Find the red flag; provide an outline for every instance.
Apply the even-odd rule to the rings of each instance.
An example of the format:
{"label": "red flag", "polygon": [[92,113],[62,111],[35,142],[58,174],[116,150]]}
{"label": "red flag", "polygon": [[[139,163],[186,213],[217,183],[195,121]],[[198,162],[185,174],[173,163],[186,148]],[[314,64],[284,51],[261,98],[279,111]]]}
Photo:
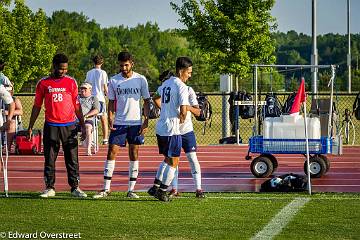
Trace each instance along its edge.
{"label": "red flag", "polygon": [[304,78],[302,78],[301,83],[296,95],[292,106],[290,112],[290,114],[298,114],[300,111],[301,103],[305,102],[306,101],[305,88],[305,82]]}

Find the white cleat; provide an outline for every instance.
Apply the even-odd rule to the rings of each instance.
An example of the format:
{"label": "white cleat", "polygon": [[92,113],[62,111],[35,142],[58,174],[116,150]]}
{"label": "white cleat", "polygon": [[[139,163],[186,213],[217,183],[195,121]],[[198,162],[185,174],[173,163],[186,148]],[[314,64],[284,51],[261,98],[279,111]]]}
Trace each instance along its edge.
{"label": "white cleat", "polygon": [[106,191],[104,190],[94,195],[93,198],[97,199],[102,198],[104,198],[110,195],[110,191]]}
{"label": "white cleat", "polygon": [[54,197],[55,195],[56,194],[54,189],[50,188],[46,189],[39,195],[39,196],[43,198]]}
{"label": "white cleat", "polygon": [[140,197],[138,195],[131,191],[128,192],[126,197],[128,198],[132,198],[137,199]]}

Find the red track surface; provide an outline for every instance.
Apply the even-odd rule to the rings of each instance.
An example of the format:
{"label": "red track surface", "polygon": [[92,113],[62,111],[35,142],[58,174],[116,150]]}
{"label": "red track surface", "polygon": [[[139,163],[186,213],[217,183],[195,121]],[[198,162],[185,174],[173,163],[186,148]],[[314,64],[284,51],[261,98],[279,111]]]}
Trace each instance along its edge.
{"label": "red track surface", "polygon": [[[251,161],[244,160],[248,148],[244,146],[227,145],[225,146],[200,146],[198,150],[198,158],[201,163],[203,190],[214,192],[220,191],[243,192],[257,192],[264,179],[255,178],[251,173],[249,166]],[[331,162],[331,167],[327,174],[319,179],[312,179],[313,192],[360,192],[360,164],[359,157],[360,147],[345,147],[343,156],[337,156],[327,155]],[[9,191],[40,191],[44,188],[43,179],[43,156],[24,156],[10,155],[8,165]],[[80,173],[81,181],[80,185],[83,190],[92,191],[100,191],[103,186],[103,170],[107,147],[101,147],[99,152],[92,156],[85,156],[85,149],[79,149]],[[152,184],[158,166],[162,158],[158,153],[156,146],[144,146],[140,148],[140,171],[135,191],[146,191]],[[117,158],[112,184],[112,191],[126,191],[128,180],[128,164],[127,149],[124,148]],[[303,170],[304,156],[300,155],[277,155],[279,166],[275,174],[295,173],[304,174]],[[179,191],[195,191],[186,156],[182,155],[180,167]],[[69,190],[63,156],[59,155],[56,165],[56,190],[60,191]],[[3,180],[1,175],[1,185]]]}

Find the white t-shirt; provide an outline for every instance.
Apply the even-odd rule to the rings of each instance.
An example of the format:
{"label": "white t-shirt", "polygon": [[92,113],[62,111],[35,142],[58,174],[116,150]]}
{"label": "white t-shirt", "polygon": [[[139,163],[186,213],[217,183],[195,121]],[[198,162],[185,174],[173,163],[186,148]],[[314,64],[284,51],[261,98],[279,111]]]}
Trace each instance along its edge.
{"label": "white t-shirt", "polygon": [[109,95],[108,93],[109,100],[116,100],[116,113],[114,123],[114,125],[142,125],[142,112],[140,98],[149,99],[150,97],[148,87],[148,83],[145,77],[135,72],[133,72],[132,76],[128,79],[123,77],[121,73],[118,74],[112,77],[109,82]]}
{"label": "white t-shirt", "polygon": [[8,86],[12,86],[12,84],[7,76],[5,76],[1,71],[0,74],[0,84],[2,84]]}
{"label": "white t-shirt", "polygon": [[161,108],[160,117],[156,125],[156,134],[163,136],[167,136],[180,135],[180,121],[179,117],[181,105],[189,105],[189,93],[188,88],[178,77],[172,77],[167,80],[158,88],[157,93],[161,98]]}
{"label": "white t-shirt", "polygon": [[2,127],[5,119],[3,117],[2,111],[4,110],[2,105],[5,104],[9,104],[13,102],[13,99],[11,95],[6,89],[3,85],[0,85],[0,106],[1,110],[0,119],[0,127]]}
{"label": "white t-shirt", "polygon": [[87,72],[85,82],[87,82],[91,84],[92,86],[92,96],[96,96],[100,102],[105,102],[105,95],[103,89],[105,87],[103,86],[108,84],[108,78],[107,73],[103,70],[99,68],[95,68]]}
{"label": "white t-shirt", "polygon": [[[183,135],[192,131],[193,131],[193,126],[192,119],[191,115],[192,115],[190,111],[188,111],[187,114],[186,118],[183,124],[180,124],[180,131],[181,135]],[[198,105],[197,97],[195,92],[192,87],[188,87],[189,97],[189,102],[190,106],[194,106]]]}

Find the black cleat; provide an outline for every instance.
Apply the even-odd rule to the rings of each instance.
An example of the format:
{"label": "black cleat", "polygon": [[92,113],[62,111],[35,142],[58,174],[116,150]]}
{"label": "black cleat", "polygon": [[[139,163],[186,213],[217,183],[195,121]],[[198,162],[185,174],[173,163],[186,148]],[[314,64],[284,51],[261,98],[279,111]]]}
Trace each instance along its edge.
{"label": "black cleat", "polygon": [[196,190],[196,198],[205,198],[205,194],[201,189],[197,189],[199,190]]}
{"label": "black cleat", "polygon": [[156,198],[161,201],[167,202],[170,201],[169,196],[168,197],[167,192],[160,189],[159,188],[155,195],[155,199]]}
{"label": "black cleat", "polygon": [[158,192],[159,187],[158,187],[154,185],[147,191],[148,194],[155,197],[157,190]]}

